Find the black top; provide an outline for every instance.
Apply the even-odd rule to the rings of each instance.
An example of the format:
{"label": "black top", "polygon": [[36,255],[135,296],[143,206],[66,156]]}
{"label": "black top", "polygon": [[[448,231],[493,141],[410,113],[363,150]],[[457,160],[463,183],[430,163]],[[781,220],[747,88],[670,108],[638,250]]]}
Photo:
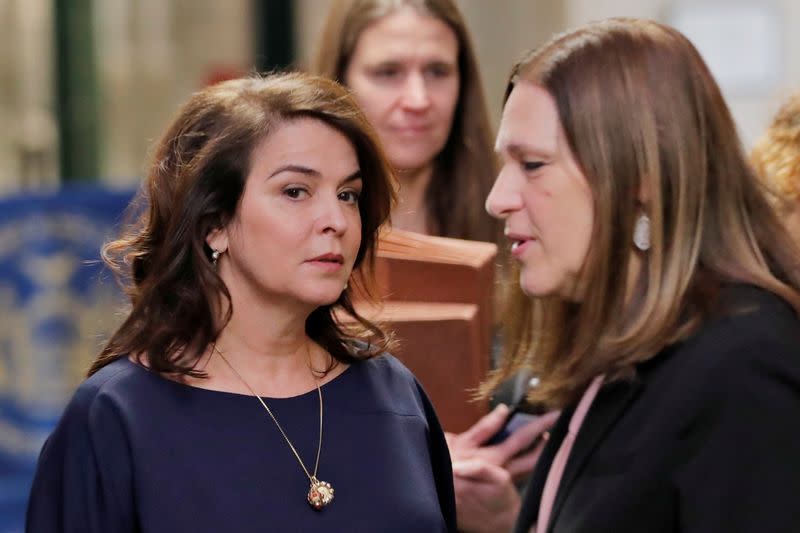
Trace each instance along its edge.
{"label": "black top", "polygon": [[[753,532],[800,532],[800,322],[788,303],[770,293],[750,286],[737,285],[723,289],[718,310],[690,339],[668,348],[637,368],[637,380],[605,385],[598,394],[579,430],[556,496],[549,527],[537,527],[537,533],[670,532],[734,533]],[[536,519],[544,481],[575,407],[564,410],[540,459],[525,496],[516,531],[526,533]]]}
{"label": "black top", "polygon": [[[426,395],[410,372],[395,358],[385,355],[351,365],[339,376],[322,387],[324,403],[324,434],[318,479],[332,483],[336,499],[319,513],[305,502],[310,483],[273,421],[254,397],[193,387],[168,380],[124,358],[101,369],[79,387],[41,453],[27,512],[28,533],[204,532],[333,531],[438,532],[455,530],[455,507],[450,460],[443,432]],[[316,391],[285,399],[264,398],[309,469],[313,469],[318,440],[319,398]]]}

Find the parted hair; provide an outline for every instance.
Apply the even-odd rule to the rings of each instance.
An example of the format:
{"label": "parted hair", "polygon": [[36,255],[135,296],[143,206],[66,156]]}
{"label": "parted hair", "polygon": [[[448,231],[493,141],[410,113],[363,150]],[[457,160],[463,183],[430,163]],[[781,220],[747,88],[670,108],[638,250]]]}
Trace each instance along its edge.
{"label": "parted hair", "polygon": [[426,194],[426,201],[432,221],[440,236],[496,242],[500,235],[499,223],[487,215],[483,207],[496,175],[496,161],[492,146],[492,135],[478,65],[471,40],[462,15],[453,0],[335,0],[327,17],[312,66],[314,72],[346,84],[345,75],[361,33],[373,22],[403,7],[408,6],[442,21],[454,32],[458,42],[458,64],[460,79],[460,90],[450,134],[443,150],[436,158],[433,175]]}
{"label": "parted hair", "polygon": [[[354,146],[363,180],[363,190],[358,203],[362,223],[360,247],[356,257],[354,283],[362,294],[369,294],[369,279],[379,227],[387,220],[394,200],[393,177],[372,128],[347,89],[326,78],[297,73],[249,77],[220,83],[193,94],[176,115],[157,144],[141,191],[129,209],[130,221],[118,239],[103,246],[103,259],[123,284],[130,299],[130,312],[89,369],[90,375],[117,358],[132,355],[144,361],[153,371],[202,377],[204,373],[194,369],[198,358],[226,325],[233,311],[229,292],[211,264],[211,251],[205,241],[210,231],[222,227],[235,218],[250,168],[252,152],[257,145],[283,124],[301,118],[314,118],[341,132]],[[352,281],[336,302],[313,310],[306,323],[306,333],[342,363],[369,357],[386,349],[391,338],[378,326],[358,314],[351,303]],[[335,318],[341,313],[351,316],[348,328]],[[368,343],[353,343],[354,338]],[[226,310],[220,319],[219,309]]]}
{"label": "parted hair", "polygon": [[[518,287],[518,270],[512,276],[504,334],[504,361],[483,386],[484,395],[520,367],[527,367],[541,379],[530,399],[560,408],[576,400],[594,376],[604,373],[610,379],[634,378],[636,365],[655,356],[663,348],[692,334],[708,315],[722,283],[750,283],[777,294],[800,311],[800,254],[767,200],[746,159],[731,115],[718,87],[695,47],[677,30],[652,21],[610,18],[558,36],[526,55],[512,70],[506,93],[506,99],[517,83],[534,83],[552,95],[567,142],[593,193],[594,223],[589,250],[580,274],[585,292],[579,302],[568,302],[554,297],[530,298]],[[642,211],[650,217],[652,247],[645,253],[631,251],[635,220]],[[635,252],[641,255],[642,267],[632,286],[629,278]],[[640,190],[647,191],[644,203],[640,201]]]}

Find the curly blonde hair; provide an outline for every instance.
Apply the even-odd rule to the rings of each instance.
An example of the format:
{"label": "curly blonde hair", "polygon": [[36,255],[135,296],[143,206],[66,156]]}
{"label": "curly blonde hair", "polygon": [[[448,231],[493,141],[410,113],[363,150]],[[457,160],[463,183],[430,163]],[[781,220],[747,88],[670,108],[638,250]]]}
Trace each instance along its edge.
{"label": "curly blonde hair", "polygon": [[800,92],[791,96],[780,108],[764,135],[756,144],[751,155],[752,162],[759,176],[770,191],[781,199],[789,201],[800,201]]}

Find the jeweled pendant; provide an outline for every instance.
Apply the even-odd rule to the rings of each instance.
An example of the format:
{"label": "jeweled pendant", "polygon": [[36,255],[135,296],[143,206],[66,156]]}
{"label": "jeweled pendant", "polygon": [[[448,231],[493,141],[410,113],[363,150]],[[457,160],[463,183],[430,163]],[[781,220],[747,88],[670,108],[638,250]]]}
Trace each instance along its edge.
{"label": "jeweled pendant", "polygon": [[312,478],[309,492],[307,498],[308,503],[316,510],[319,511],[332,502],[334,498],[334,490],[330,483]]}

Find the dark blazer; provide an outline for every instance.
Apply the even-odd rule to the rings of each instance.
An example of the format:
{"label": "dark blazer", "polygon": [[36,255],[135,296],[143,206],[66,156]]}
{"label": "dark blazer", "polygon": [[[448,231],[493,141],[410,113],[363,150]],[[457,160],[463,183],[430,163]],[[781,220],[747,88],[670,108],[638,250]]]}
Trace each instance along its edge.
{"label": "dark blazer", "polygon": [[[738,285],[722,289],[716,311],[690,339],[668,348],[637,368],[637,380],[604,385],[598,394],[578,434],[557,493],[549,527],[538,527],[537,533],[713,532],[800,532],[800,322],[791,307],[773,294],[750,286]],[[515,532],[527,532],[535,520],[547,473],[575,407],[564,410],[531,478]]]}

